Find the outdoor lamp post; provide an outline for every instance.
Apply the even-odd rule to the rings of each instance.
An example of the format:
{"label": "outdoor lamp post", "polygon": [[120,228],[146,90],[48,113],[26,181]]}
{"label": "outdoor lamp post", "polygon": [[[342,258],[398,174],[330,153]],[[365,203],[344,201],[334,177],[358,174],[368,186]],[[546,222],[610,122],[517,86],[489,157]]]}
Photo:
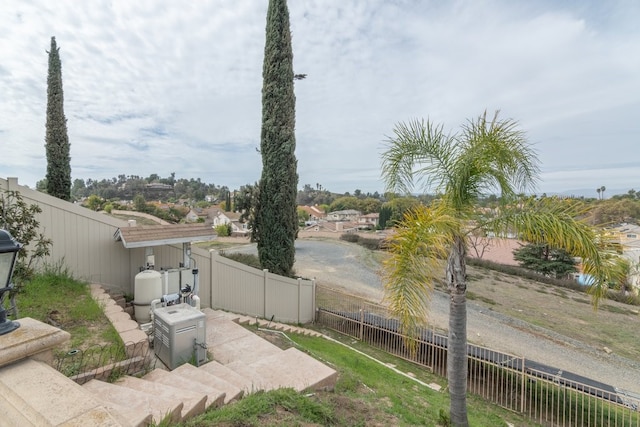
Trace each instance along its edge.
{"label": "outdoor lamp post", "polygon": [[11,281],[17,255],[22,245],[14,240],[8,231],[0,229],[0,336],[12,332],[20,326],[18,322],[8,320],[6,311],[4,305],[4,301],[7,294],[10,294],[14,287]]}

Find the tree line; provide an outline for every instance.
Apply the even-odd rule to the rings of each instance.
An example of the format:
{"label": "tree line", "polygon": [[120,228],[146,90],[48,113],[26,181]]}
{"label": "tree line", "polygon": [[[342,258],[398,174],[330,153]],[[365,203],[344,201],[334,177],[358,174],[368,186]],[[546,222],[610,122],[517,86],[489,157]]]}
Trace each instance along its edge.
{"label": "tree line", "polygon": [[[103,209],[122,200],[133,201],[141,196],[147,201],[153,200],[173,205],[186,200],[189,207],[207,207],[213,204],[221,204],[228,211],[246,212],[246,220],[257,196],[257,184],[247,184],[231,191],[227,186],[204,182],[199,178],[176,178],[173,171],[166,178],[154,173],[146,177],[122,174],[109,179],[74,179],[71,189],[71,201],[84,201],[87,206],[94,210]],[[356,188],[353,192],[338,193],[333,192],[319,184],[314,185],[306,184],[297,192],[296,202],[298,206],[316,206],[324,212],[354,209],[366,214],[371,213],[380,213],[380,227],[384,228],[401,220],[404,213],[415,206],[427,204],[441,196],[428,194],[418,195],[401,195],[397,193],[366,193]],[[620,223],[640,224],[640,193],[631,188],[626,194],[614,195],[607,199],[593,198],[578,198],[585,204],[589,223],[601,226]],[[490,215],[499,205],[497,195],[481,195],[476,202],[477,207],[484,210],[483,216]],[[46,178],[36,183],[36,190],[47,192]],[[175,218],[162,218],[175,222]],[[177,218],[178,212],[171,214]],[[134,203],[134,209],[140,205]]]}

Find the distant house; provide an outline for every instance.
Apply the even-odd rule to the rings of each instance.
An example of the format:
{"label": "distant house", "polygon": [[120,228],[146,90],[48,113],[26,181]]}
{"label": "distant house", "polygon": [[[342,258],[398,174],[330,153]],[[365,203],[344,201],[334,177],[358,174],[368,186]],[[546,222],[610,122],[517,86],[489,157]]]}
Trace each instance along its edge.
{"label": "distant house", "polygon": [[358,231],[358,223],[354,222],[328,221],[321,221],[305,227],[305,231],[329,232],[338,233],[349,233]]}
{"label": "distant house", "polygon": [[232,230],[232,234],[239,235],[244,235],[248,234],[251,230],[249,229],[248,224],[240,221],[241,213],[237,212],[226,212],[218,208],[216,208],[213,213],[213,220],[212,224],[214,228],[221,225],[231,224]]}
{"label": "distant house", "polygon": [[[307,223],[307,230],[339,232],[351,232],[366,229],[375,229],[379,222],[379,213],[372,213],[364,215],[359,211],[351,209],[331,212],[321,216],[317,207],[313,216],[310,213],[310,219]],[[309,213],[308,206],[304,207],[299,207],[299,209],[304,209]]]}
{"label": "distant house", "polygon": [[151,183],[145,184],[145,188],[147,189],[154,190],[172,190],[173,186],[166,184],[154,182],[155,183]]}
{"label": "distant house", "polygon": [[313,221],[317,222],[325,219],[327,215],[321,210],[316,206],[298,206],[298,209],[305,211],[309,216],[309,221]]}
{"label": "distant house", "polygon": [[359,217],[363,214],[359,211],[351,209],[349,210],[345,210],[330,212],[327,216],[327,220],[332,221],[338,221],[357,222]]}
{"label": "distant house", "polygon": [[202,222],[206,222],[208,218],[208,213],[204,210],[200,208],[192,208],[187,214],[184,220],[188,223]]}
{"label": "distant house", "polygon": [[357,222],[360,228],[374,229],[378,226],[379,220],[379,213],[369,213],[369,214],[358,216]]}

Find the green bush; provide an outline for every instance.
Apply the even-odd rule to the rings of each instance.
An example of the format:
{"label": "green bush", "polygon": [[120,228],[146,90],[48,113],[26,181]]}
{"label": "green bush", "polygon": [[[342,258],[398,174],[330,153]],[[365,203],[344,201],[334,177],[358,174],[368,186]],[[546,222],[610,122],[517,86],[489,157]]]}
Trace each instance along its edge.
{"label": "green bush", "polygon": [[222,224],[215,227],[216,232],[219,237],[227,237],[231,235],[232,229],[232,228],[230,224]]}
{"label": "green bush", "polygon": [[40,224],[36,216],[43,212],[39,205],[26,203],[18,191],[5,190],[0,196],[0,227],[7,230],[16,241],[23,245],[18,253],[13,277],[16,288],[19,291],[24,282],[31,280],[34,276],[40,261],[50,254],[50,249],[53,241],[40,232]]}
{"label": "green bush", "polygon": [[[259,257],[255,254],[235,253],[227,253],[224,251],[219,251],[220,255],[232,260],[257,269],[263,269],[260,263]],[[297,278],[299,277],[294,269],[288,277],[293,278]]]}
{"label": "green bush", "polygon": [[262,269],[258,256],[253,254],[235,253],[227,253],[223,251],[220,251],[220,255],[232,260],[239,262],[245,265],[259,269]]}
{"label": "green bush", "polygon": [[381,241],[380,239],[372,238],[360,238],[358,242],[358,244],[368,249],[372,250],[376,250],[381,249]]}
{"label": "green bush", "polygon": [[383,241],[377,238],[371,238],[363,237],[356,233],[345,233],[340,236],[340,239],[352,243],[356,243],[370,250],[377,250],[382,249],[382,245]]}
{"label": "green bush", "polygon": [[353,243],[357,243],[360,239],[360,237],[358,234],[352,233],[345,233],[340,236],[340,239],[345,241]]}

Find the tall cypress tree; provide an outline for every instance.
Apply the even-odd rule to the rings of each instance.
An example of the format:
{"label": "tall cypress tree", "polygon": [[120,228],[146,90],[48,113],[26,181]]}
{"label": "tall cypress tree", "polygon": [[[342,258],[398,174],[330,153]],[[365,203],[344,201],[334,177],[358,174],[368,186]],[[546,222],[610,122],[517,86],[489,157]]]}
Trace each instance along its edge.
{"label": "tall cypress tree", "polygon": [[59,49],[56,44],[55,37],[51,37],[51,49],[48,51],[49,57],[47,84],[46,136],[45,141],[47,160],[47,170],[46,177],[48,194],[64,200],[70,200],[71,190],[70,146],[68,138],[66,122],[63,106],[64,102],[63,95],[61,65],[59,54]]}
{"label": "tall cypress tree", "polygon": [[298,179],[295,152],[295,106],[293,62],[289,16],[286,0],[270,0],[267,13],[266,38],[263,69],[261,151],[263,166],[259,189],[255,227],[253,237],[257,242],[258,252],[261,266],[276,274],[291,275],[293,266],[295,253],[295,239],[297,232],[297,221],[296,200]]}

